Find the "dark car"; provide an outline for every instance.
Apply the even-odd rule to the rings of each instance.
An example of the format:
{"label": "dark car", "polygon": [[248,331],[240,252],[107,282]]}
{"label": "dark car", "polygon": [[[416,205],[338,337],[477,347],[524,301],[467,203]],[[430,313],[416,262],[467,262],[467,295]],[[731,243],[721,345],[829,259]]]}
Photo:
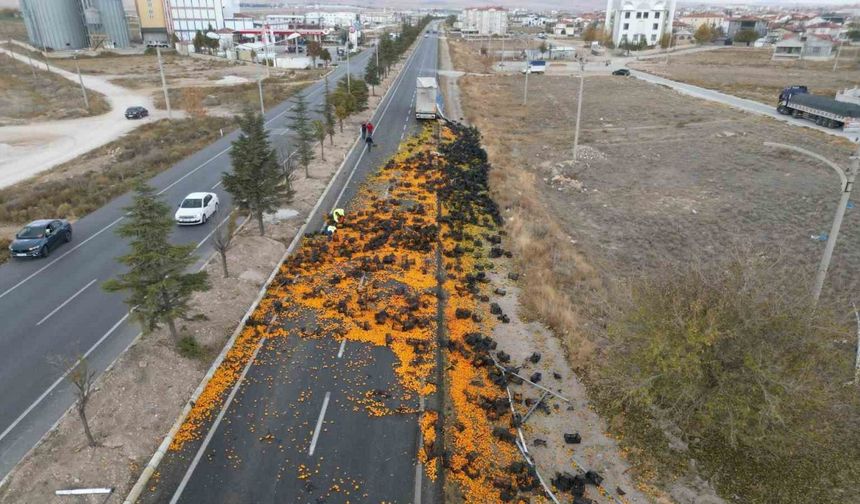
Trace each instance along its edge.
{"label": "dark car", "polygon": [[618,69],[612,72],[612,75],[623,76],[629,76],[631,72],[627,69],[621,68],[623,69]]}
{"label": "dark car", "polygon": [[72,228],[68,221],[57,219],[44,219],[31,222],[17,233],[14,241],[10,244],[9,249],[12,257],[47,257],[53,249],[64,243],[69,242],[72,238]]}
{"label": "dark car", "polygon": [[148,116],[148,111],[146,108],[139,106],[135,106],[133,107],[129,107],[125,112],[125,117],[128,119],[141,119]]}

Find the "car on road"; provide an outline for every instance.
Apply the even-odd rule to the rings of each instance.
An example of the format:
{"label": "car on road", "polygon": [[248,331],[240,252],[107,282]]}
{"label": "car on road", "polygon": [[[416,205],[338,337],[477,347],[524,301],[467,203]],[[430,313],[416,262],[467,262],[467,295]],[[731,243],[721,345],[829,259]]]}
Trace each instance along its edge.
{"label": "car on road", "polygon": [[127,108],[125,112],[125,117],[128,119],[141,119],[148,116],[148,110],[141,106],[135,106]]}
{"label": "car on road", "polygon": [[219,200],[216,194],[207,192],[195,192],[186,196],[180,204],[175,214],[175,221],[180,225],[193,225],[206,223],[208,219],[217,212],[219,204]]}
{"label": "car on road", "polygon": [[621,76],[629,76],[631,72],[627,69],[623,68],[622,69],[618,69],[612,72],[612,75]]}
{"label": "car on road", "polygon": [[64,243],[71,241],[72,237],[72,230],[71,225],[68,221],[60,219],[44,219],[31,222],[22,228],[15,236],[15,240],[10,244],[9,249],[12,257],[47,257],[51,251]]}

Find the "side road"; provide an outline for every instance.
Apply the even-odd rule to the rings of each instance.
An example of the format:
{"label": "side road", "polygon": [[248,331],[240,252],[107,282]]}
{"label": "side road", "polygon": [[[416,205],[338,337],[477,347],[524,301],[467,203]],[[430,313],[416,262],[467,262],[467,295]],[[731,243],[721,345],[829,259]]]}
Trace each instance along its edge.
{"label": "side road", "polygon": [[[112,108],[109,112],[98,116],[75,119],[41,122],[0,128],[0,151],[3,155],[0,159],[0,187],[5,187],[77,157],[118,138],[145,123],[167,117],[166,112],[156,110],[150,96],[111,83],[105,78],[92,75],[82,75],[85,88],[102,93]],[[125,109],[131,106],[145,106],[152,116],[143,120],[127,120],[124,116]],[[33,64],[40,70],[48,70],[52,72],[78,84],[78,75],[51,65],[49,70],[44,62],[33,60]],[[13,51],[0,48],[0,52],[28,64],[29,58]]]}

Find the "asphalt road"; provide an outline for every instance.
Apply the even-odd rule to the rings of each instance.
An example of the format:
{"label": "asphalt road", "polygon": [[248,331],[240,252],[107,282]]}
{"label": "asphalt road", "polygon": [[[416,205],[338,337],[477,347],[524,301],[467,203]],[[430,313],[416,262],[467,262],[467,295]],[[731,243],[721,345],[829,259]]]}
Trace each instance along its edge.
{"label": "asphalt road", "polygon": [[[833,129],[820,126],[809,120],[795,118],[791,116],[779,114],[776,110],[776,97],[774,97],[774,105],[768,105],[752,100],[742,98],[697,86],[661,77],[642,71],[630,69],[631,76],[647,82],[666,86],[693,97],[720,103],[748,112],[769,117],[796,126],[812,128],[833,136],[840,136],[854,142],[860,142],[860,132],[846,132],[841,129]],[[613,69],[623,67],[620,65],[614,65]]]}
{"label": "asphalt road", "polygon": [[[339,346],[334,338],[304,339],[294,335],[266,342],[220,421],[216,421],[205,440],[179,453],[169,453],[159,468],[157,491],[145,494],[142,502],[198,503],[367,502],[405,503],[434,502],[437,489],[426,481],[416,463],[418,427],[415,413],[371,417],[351,400],[370,390],[384,390],[398,397],[399,385],[393,370],[394,356],[389,349],[351,342]],[[347,164],[322,208],[346,206],[366,176],[381,166],[396,151],[401,140],[421,127],[414,117],[415,77],[436,75],[438,44],[436,37],[422,38],[398,80],[374,116],[376,148],[356,148],[347,159]],[[311,229],[322,227],[319,217]],[[418,408],[417,398],[408,407]]]}
{"label": "asphalt road", "polygon": [[[124,351],[140,332],[137,325],[128,321],[128,313],[122,294],[109,294],[101,288],[101,283],[123,271],[115,258],[127,252],[127,244],[115,233],[132,196],[127,193],[75,223],[73,241],[56,249],[48,259],[10,261],[0,267],[0,359],[0,387],[4,391],[0,400],[0,478],[4,477],[53,425],[73,402],[71,387],[63,378],[65,370],[51,362],[86,356],[92,368],[100,373]],[[210,239],[213,230],[232,210],[230,197],[220,186],[221,174],[230,168],[229,147],[238,134],[234,131],[149,180],[165,201],[176,206],[186,194],[196,191],[212,191],[218,193],[221,203],[219,213],[204,226],[178,228],[173,235],[174,243],[196,244],[200,267],[212,251]],[[292,101],[287,101],[266,112],[267,127],[277,133],[269,136],[274,148],[285,148],[290,141],[285,131]],[[322,104],[324,84],[319,82],[303,90],[312,111]],[[351,60],[351,72],[362,76],[364,66],[374,51],[368,49]],[[331,86],[346,74],[346,65],[340,65],[330,76]]]}

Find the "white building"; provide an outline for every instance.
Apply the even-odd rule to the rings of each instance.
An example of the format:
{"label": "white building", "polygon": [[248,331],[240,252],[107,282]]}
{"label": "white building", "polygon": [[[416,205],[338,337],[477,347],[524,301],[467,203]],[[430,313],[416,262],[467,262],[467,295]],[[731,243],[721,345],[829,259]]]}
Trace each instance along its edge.
{"label": "white building", "polygon": [[474,33],[478,35],[506,35],[508,24],[508,11],[502,7],[484,7],[480,8],[470,8],[463,11],[463,24],[462,31],[467,32]]}
{"label": "white building", "polygon": [[349,11],[331,12],[321,11],[309,12],[305,14],[305,22],[308,26],[331,27],[343,27],[350,26],[357,18],[357,13]]}
{"label": "white building", "polygon": [[657,45],[665,32],[670,34],[675,11],[675,0],[607,0],[606,21],[606,31],[611,34],[612,40],[616,47],[622,46],[624,41],[632,45],[643,43],[649,46]]}
{"label": "white building", "polygon": [[167,0],[167,12],[173,33],[181,40],[192,40],[198,30],[204,32],[211,26],[215,31],[225,27],[225,19],[233,18],[238,9],[238,0]]}
{"label": "white building", "polygon": [[393,12],[385,11],[367,11],[360,13],[360,20],[363,25],[391,25],[396,23],[396,18]]}

